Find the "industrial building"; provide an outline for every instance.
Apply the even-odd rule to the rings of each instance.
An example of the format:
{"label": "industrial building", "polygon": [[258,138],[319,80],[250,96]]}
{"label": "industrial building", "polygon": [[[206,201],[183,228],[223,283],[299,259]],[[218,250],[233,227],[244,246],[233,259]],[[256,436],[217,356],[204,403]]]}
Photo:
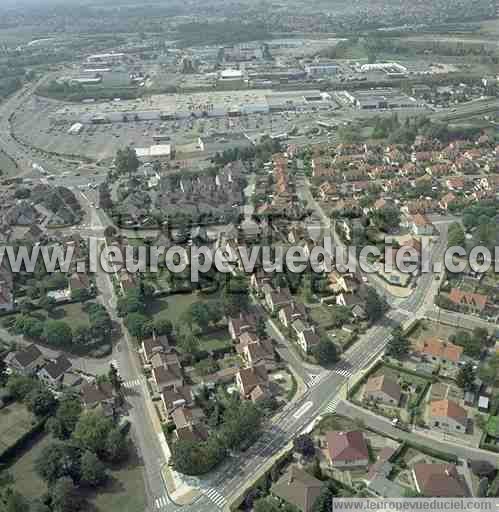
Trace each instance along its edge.
{"label": "industrial building", "polygon": [[308,78],[313,79],[335,75],[338,71],[338,65],[333,62],[315,62],[305,66],[305,70]]}
{"label": "industrial building", "polygon": [[249,89],[240,91],[222,91],[188,94],[157,95],[146,98],[114,102],[67,106],[57,111],[56,116],[70,117],[74,122],[78,121],[84,124],[96,124],[133,121],[168,120],[208,117],[235,117],[254,114],[267,114],[274,112],[294,111],[303,112],[336,109],[337,105],[327,93],[316,90],[276,92],[266,89]]}
{"label": "industrial building", "polygon": [[149,147],[139,148],[141,147],[135,148],[136,155],[140,159],[171,158],[172,154],[172,148],[170,144],[162,144],[160,145],[153,145]]}
{"label": "industrial building", "polygon": [[104,53],[102,54],[95,54],[91,55],[86,58],[86,62],[89,64],[117,64],[122,63],[125,59],[126,55],[123,53]]}
{"label": "industrial building", "polygon": [[400,64],[392,62],[386,63],[379,63],[365,64],[360,66],[360,72],[365,73],[380,71],[385,73],[389,77],[396,78],[405,77],[408,73],[408,69]]}
{"label": "industrial building", "polygon": [[421,108],[425,105],[414,98],[407,95],[398,90],[389,88],[366,90],[361,90],[353,92],[342,91],[341,95],[353,106],[357,108],[366,110],[385,109],[408,108]]}

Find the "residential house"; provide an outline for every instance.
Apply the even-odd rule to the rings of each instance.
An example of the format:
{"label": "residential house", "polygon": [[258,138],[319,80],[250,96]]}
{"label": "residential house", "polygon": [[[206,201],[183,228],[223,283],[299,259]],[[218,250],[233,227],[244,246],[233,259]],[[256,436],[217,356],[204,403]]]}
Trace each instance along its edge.
{"label": "residential house", "polygon": [[104,410],[105,414],[111,416],[114,414],[115,394],[112,385],[108,382],[99,383],[94,382],[92,383],[87,383],[82,386],[81,391],[82,401],[84,408],[88,410],[100,407]]}
{"label": "residential house", "polygon": [[448,192],[450,193],[444,195],[439,201],[439,205],[442,209],[447,211],[451,208],[459,204],[459,200],[452,192]]}
{"label": "residential house", "polygon": [[326,181],[319,186],[319,197],[321,201],[327,202],[334,201],[338,199],[338,192],[337,188],[335,184],[328,181]]}
{"label": "residential house", "polygon": [[171,414],[171,418],[177,430],[181,430],[187,427],[191,427],[195,425],[198,425],[203,422],[206,417],[202,409],[198,407],[187,407],[184,405],[174,409]]}
{"label": "residential house", "polygon": [[451,464],[436,464],[418,463],[413,466],[412,474],[415,484],[417,492],[426,497],[444,498],[449,497],[456,498],[469,496],[469,490],[463,478],[459,474],[455,465]]}
{"label": "residential house", "polygon": [[431,402],[430,406],[429,423],[432,428],[437,428],[446,432],[461,433],[466,433],[468,421],[467,413],[465,409],[452,400],[444,399]]}
{"label": "residential house", "polygon": [[412,218],[411,222],[411,226],[412,232],[416,235],[432,235],[434,231],[434,227],[430,220],[424,214],[416,213]]}
{"label": "residential house", "polygon": [[264,364],[260,364],[253,367],[240,369],[236,375],[236,383],[242,399],[249,399],[255,402],[267,397],[269,394],[268,385],[269,383],[267,370]]}
{"label": "residential house", "polygon": [[402,390],[400,384],[395,380],[385,375],[381,375],[369,378],[365,386],[364,393],[364,400],[371,400],[393,406],[398,406],[402,395]]}
{"label": "residential house", "polygon": [[247,343],[240,343],[236,348],[248,366],[256,366],[260,364],[264,364],[267,370],[273,369],[275,366],[275,354],[273,345],[271,340],[267,338],[263,338]]}
{"label": "residential house", "polygon": [[312,476],[302,468],[292,465],[288,470],[271,488],[270,493],[279,500],[292,506],[296,509],[302,512],[312,512],[314,504],[321,495],[326,484]]}
{"label": "residential house", "polygon": [[[272,276],[263,272],[256,272],[251,275],[250,280],[250,288],[252,289],[259,295],[263,294],[265,284],[266,285],[271,285],[272,280]],[[295,242],[290,242],[291,243],[297,243]]]}
{"label": "residential house", "polygon": [[159,336],[154,333],[151,337],[146,338],[142,341],[141,346],[142,355],[146,364],[151,364],[151,359],[155,354],[164,352],[165,353],[171,352],[172,348],[169,342],[167,335],[161,335]]}
{"label": "residential house", "polygon": [[93,285],[88,274],[75,272],[71,276],[69,279],[69,290],[71,298],[75,298],[74,297],[75,292],[79,292],[84,291],[91,292]]}
{"label": "residential house", "polygon": [[437,337],[429,337],[418,340],[412,347],[413,352],[421,358],[432,362],[436,364],[447,366],[457,366],[462,357],[463,352],[463,348],[448,341],[445,341]]}
{"label": "residential house", "polygon": [[153,380],[156,385],[159,392],[163,389],[167,387],[171,387],[178,388],[184,386],[184,381],[182,375],[182,370],[180,364],[168,364],[152,368],[152,376]]}
{"label": "residential house", "polygon": [[170,416],[174,410],[180,407],[190,407],[194,402],[194,396],[192,392],[192,388],[189,386],[183,386],[176,388],[165,388],[160,392],[161,399],[167,415]]}
{"label": "residential house", "polygon": [[58,388],[62,386],[63,380],[66,373],[71,369],[72,365],[70,361],[65,356],[61,354],[56,359],[48,361],[38,372],[38,377],[48,385],[53,388]]}
{"label": "residential house", "polygon": [[150,364],[152,368],[156,368],[162,366],[174,365],[179,366],[180,364],[180,360],[177,353],[172,351],[173,352],[158,352],[153,354],[150,359]]}
{"label": "residential house", "polygon": [[272,313],[276,312],[281,308],[292,303],[293,299],[291,293],[288,288],[284,288],[278,287],[276,290],[269,286],[267,286],[264,291],[266,304]]}
{"label": "residential house", "polygon": [[454,176],[456,177],[451,177],[446,180],[445,184],[449,190],[456,192],[457,191],[461,191],[464,189],[465,185],[465,181],[464,177],[460,176]]}
{"label": "residential house", "polygon": [[332,467],[339,469],[350,469],[360,467],[367,467],[369,460],[369,456],[367,444],[362,431],[357,431],[343,432],[335,431],[326,433],[327,449],[327,456]]}
{"label": "residential house", "polygon": [[5,362],[8,368],[15,373],[18,373],[27,376],[33,375],[43,366],[44,362],[43,354],[42,353],[35,344],[31,344],[18,351],[9,353],[5,358]]}
{"label": "residential house", "polygon": [[293,300],[290,304],[285,306],[279,310],[278,317],[280,321],[286,328],[290,328],[293,322],[298,319],[305,321],[307,317],[306,310],[305,306],[301,303],[298,303]]}
{"label": "residential house", "polygon": [[297,339],[298,343],[303,351],[307,354],[311,353],[316,346],[320,343],[320,339],[312,327],[301,331],[298,335]]}
{"label": "residential house", "polygon": [[232,340],[236,341],[244,332],[255,333],[256,331],[256,326],[257,318],[253,314],[245,312],[241,312],[238,317],[230,317],[228,320],[228,329]]}
{"label": "residential house", "polygon": [[484,311],[488,303],[488,297],[482,294],[464,291],[457,288],[452,288],[449,297],[450,301],[457,306],[464,307],[476,313],[480,313]]}

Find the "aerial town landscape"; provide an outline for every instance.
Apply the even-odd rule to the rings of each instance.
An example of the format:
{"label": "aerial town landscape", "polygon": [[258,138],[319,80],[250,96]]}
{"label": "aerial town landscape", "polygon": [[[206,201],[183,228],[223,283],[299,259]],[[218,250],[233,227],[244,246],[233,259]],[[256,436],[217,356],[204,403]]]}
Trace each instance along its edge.
{"label": "aerial town landscape", "polygon": [[329,512],[342,500],[486,498],[498,505],[499,490],[499,0],[389,0],[325,1],[157,0],[144,4],[126,0],[5,0],[0,9],[0,512]]}

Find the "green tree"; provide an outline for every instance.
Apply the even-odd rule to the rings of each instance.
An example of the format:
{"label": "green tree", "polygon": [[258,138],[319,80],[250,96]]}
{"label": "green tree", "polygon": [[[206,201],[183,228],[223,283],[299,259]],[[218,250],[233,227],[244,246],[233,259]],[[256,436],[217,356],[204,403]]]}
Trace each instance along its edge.
{"label": "green tree", "polygon": [[54,512],[78,512],[83,506],[83,501],[79,495],[76,487],[71,479],[67,477],[62,477],[54,485],[51,491],[52,501],[52,507]]}
{"label": "green tree", "polygon": [[448,229],[448,247],[464,247],[465,239],[465,235],[464,230],[460,224],[456,222],[450,225]]}
{"label": "green tree", "polygon": [[338,356],[336,346],[334,343],[326,338],[322,338],[319,342],[314,348],[312,352],[318,363],[323,366],[328,366],[334,363],[338,360]]}
{"label": "green tree", "polygon": [[200,343],[198,338],[193,332],[189,326],[183,324],[178,330],[177,334],[177,338],[179,346],[183,352],[187,354],[194,355],[199,351],[200,347]]}
{"label": "green tree", "polygon": [[266,328],[266,324],[265,319],[261,316],[259,316],[256,322],[256,335],[260,338],[265,338],[267,334]]}
{"label": "green tree", "polygon": [[42,479],[46,481],[49,485],[53,485],[57,480],[63,477],[70,477],[78,481],[80,474],[80,451],[75,447],[66,443],[57,441],[51,443],[43,448],[39,456],[35,461],[35,469]]}
{"label": "green tree", "polygon": [[82,456],[81,461],[81,483],[88,486],[97,487],[105,482],[107,478],[107,475],[105,466],[99,459],[96,454],[90,451],[85,451]]}
{"label": "green tree", "polygon": [[110,432],[113,428],[113,424],[112,420],[101,413],[97,411],[87,411],[81,415],[76,425],[72,438],[74,442],[84,450],[90,450],[99,455],[106,453],[106,440]]}
{"label": "green tree", "polygon": [[405,336],[401,328],[397,328],[392,331],[391,338],[388,342],[387,346],[386,351],[388,355],[397,359],[401,359],[405,357],[409,354],[411,344],[407,336]]}
{"label": "green tree", "polygon": [[123,382],[116,368],[113,364],[110,364],[110,367],[108,373],[108,379],[113,388],[114,391],[119,394],[121,391]]}
{"label": "green tree", "polygon": [[225,456],[226,451],[222,443],[212,436],[207,441],[203,442],[184,440],[177,441],[173,446],[170,463],[175,470],[186,475],[202,475],[207,473],[220,463]]}
{"label": "green tree", "polygon": [[148,336],[152,333],[152,325],[148,318],[144,315],[140,313],[130,313],[126,318],[125,322],[128,329],[131,335],[136,337],[140,339],[144,338]]}
{"label": "green tree", "polygon": [[44,332],[44,336],[48,343],[52,345],[63,347],[71,345],[72,340],[72,336],[73,334],[71,328],[68,324],[63,321],[57,320],[49,320],[45,323]]}
{"label": "green tree", "polygon": [[118,150],[116,156],[115,160],[116,170],[120,175],[127,174],[131,180],[132,175],[136,173],[140,164],[134,149],[128,146],[123,149]]}
{"label": "green tree", "polygon": [[38,387],[39,383],[34,378],[15,374],[12,374],[8,379],[7,384],[7,388],[11,396],[15,399],[19,401],[24,400],[27,395],[34,389]]}
{"label": "green tree", "polygon": [[457,376],[456,381],[458,386],[466,391],[472,390],[474,388],[474,384],[476,375],[472,363],[468,363],[460,369]]}
{"label": "green tree", "polygon": [[385,302],[378,294],[373,288],[368,288],[366,299],[366,313],[368,318],[371,323],[378,321],[383,315],[386,310],[387,306]]}
{"label": "green tree", "polygon": [[191,305],[186,313],[187,322],[192,322],[196,324],[204,332],[209,326],[211,321],[210,310],[206,303],[197,301]]}
{"label": "green tree", "polygon": [[121,430],[116,427],[111,429],[107,436],[105,445],[106,449],[106,456],[110,461],[114,462],[118,462],[122,460],[126,457],[128,447],[126,434]]}
{"label": "green tree", "polygon": [[315,447],[312,439],[308,434],[304,434],[296,437],[293,441],[294,449],[303,456],[310,457],[315,454]]}
{"label": "green tree", "polygon": [[52,392],[47,388],[43,386],[39,386],[29,392],[25,399],[25,402],[27,409],[38,417],[43,417],[54,412],[57,404],[56,400]]}

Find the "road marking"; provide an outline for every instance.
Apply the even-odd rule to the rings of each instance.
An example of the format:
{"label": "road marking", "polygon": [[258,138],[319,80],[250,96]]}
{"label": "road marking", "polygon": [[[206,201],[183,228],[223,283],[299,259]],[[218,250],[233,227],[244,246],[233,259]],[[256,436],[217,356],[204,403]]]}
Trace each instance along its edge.
{"label": "road marking", "polygon": [[143,380],[139,378],[140,379],[136,379],[123,382],[123,386],[130,389],[136,387],[140,386],[143,384]]}
{"label": "road marking", "polygon": [[309,401],[297,410],[293,416],[295,419],[299,419],[302,416],[312,407],[313,407],[313,402]]}
{"label": "road marking", "polygon": [[343,368],[339,368],[341,369],[337,369],[333,370],[333,372],[341,376],[345,377],[349,377],[353,374],[352,373],[350,370]]}
{"label": "road marking", "polygon": [[311,375],[310,379],[307,380],[306,385],[309,389],[313,387],[324,380],[328,374],[328,372],[322,372],[324,373]]}
{"label": "road marking", "polygon": [[335,413],[336,411],[337,404],[339,403],[340,399],[340,397],[335,397],[332,401],[328,403],[325,409],[325,412],[331,414]]}
{"label": "road marking", "polygon": [[167,508],[168,504],[168,500],[166,496],[162,496],[155,499],[154,506],[156,509],[160,509]]}
{"label": "road marking", "polygon": [[227,502],[224,496],[217,491],[216,489],[212,488],[210,488],[210,489],[202,491],[205,496],[216,505],[220,508],[223,508],[226,504]]}

